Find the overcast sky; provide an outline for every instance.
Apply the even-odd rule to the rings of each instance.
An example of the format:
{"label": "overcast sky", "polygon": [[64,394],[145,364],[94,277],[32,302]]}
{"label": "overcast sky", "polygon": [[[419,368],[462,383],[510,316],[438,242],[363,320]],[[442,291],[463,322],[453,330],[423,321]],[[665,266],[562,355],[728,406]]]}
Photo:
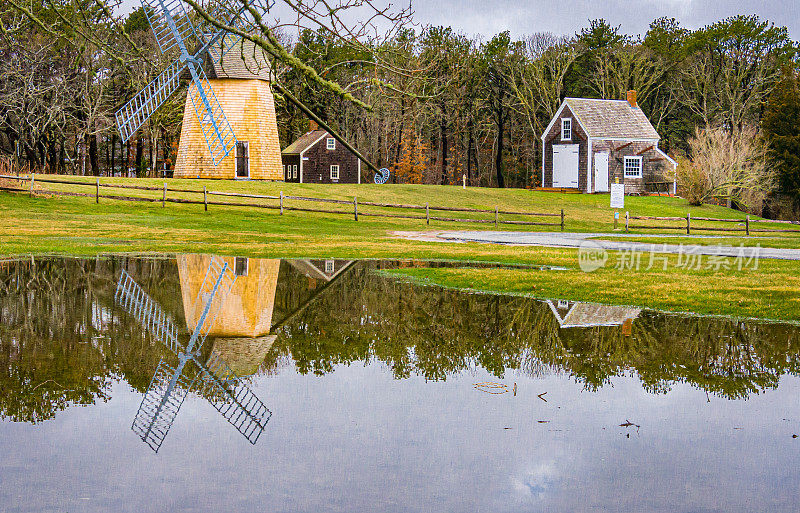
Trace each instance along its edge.
{"label": "overcast sky", "polygon": [[[675,17],[686,28],[694,29],[735,14],[754,14],[788,28],[793,39],[800,40],[800,3],[796,0],[777,0],[770,2],[751,0],[614,0],[607,1],[591,0],[412,0],[416,23],[450,26],[469,35],[481,35],[488,37],[509,29],[514,37],[532,33],[546,31],[561,34],[571,35],[588,24],[589,19],[604,18],[614,25],[621,25],[624,33],[631,34],[643,34],[652,20],[662,16]],[[140,4],[139,0],[124,0],[125,8],[137,8]],[[376,0],[379,2],[390,1],[395,5],[405,5],[408,0]]]}
{"label": "overcast sky", "polygon": [[800,39],[800,3],[795,0],[779,0],[771,2],[752,0],[613,0],[609,1],[575,0],[490,0],[486,1],[468,0],[414,0],[412,5],[416,14],[415,18],[418,23],[451,26],[468,34],[481,34],[488,37],[505,30],[510,30],[514,36],[543,31],[570,35],[587,25],[589,19],[604,18],[614,25],[621,25],[623,32],[630,34],[643,34],[652,20],[662,16],[674,17],[686,28],[694,29],[735,14],[754,14],[788,28],[793,39]]}

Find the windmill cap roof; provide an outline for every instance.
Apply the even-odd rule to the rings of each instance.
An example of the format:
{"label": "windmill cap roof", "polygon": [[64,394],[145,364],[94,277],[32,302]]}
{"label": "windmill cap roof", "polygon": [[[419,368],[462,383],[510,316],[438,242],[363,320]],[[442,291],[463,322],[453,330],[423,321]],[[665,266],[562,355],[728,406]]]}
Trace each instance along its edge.
{"label": "windmill cap roof", "polygon": [[[203,59],[204,69],[209,79],[257,79],[271,82],[272,76],[270,63],[265,50],[248,40],[241,40],[223,52],[223,41],[227,38],[220,38],[209,50]],[[184,74],[188,79],[188,74]]]}
{"label": "windmill cap roof", "polygon": [[595,138],[618,138],[660,140],[660,136],[643,112],[641,108],[632,106],[624,100],[591,99],[583,98],[566,98],[565,102],[590,137]]}

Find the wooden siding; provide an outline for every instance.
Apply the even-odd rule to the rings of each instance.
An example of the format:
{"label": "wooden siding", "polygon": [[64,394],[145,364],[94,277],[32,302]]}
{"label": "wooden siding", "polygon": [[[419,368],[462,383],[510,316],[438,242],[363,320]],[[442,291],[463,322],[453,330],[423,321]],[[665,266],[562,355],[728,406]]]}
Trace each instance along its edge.
{"label": "wooden siding", "polygon": [[[299,169],[300,159],[299,155],[282,155],[283,163],[283,167],[284,179],[286,182],[290,182],[299,183]],[[290,166],[294,166],[292,165],[297,166],[298,171],[297,174],[297,178],[293,178],[290,173]]]}
{"label": "wooden siding", "polygon": [[[278,259],[252,259],[248,259],[247,275],[239,276],[216,317],[207,335],[214,337],[259,337],[269,334],[272,324],[272,318],[280,263]],[[179,255],[177,260],[185,318],[188,325],[193,326],[201,312],[194,310],[196,299],[212,257],[208,255]],[[235,269],[235,257],[217,257],[227,263],[231,268]]]}
{"label": "wooden siding", "polygon": [[[592,153],[603,152],[609,152],[609,184],[618,183],[624,183],[626,194],[636,194],[645,192],[645,182],[673,181],[673,165],[658,152],[652,142],[633,142],[629,144],[625,141],[613,141],[593,140]],[[642,178],[624,178],[624,160],[624,156],[642,156]],[[594,162],[591,167],[594,169]]]}
{"label": "wooden siding", "polygon": [[[268,82],[260,80],[224,79],[210,79],[209,83],[213,89],[238,140],[249,142],[250,178],[264,180],[283,180],[283,174],[277,125],[273,96]],[[187,94],[179,145],[174,174],[175,178],[202,178],[235,179],[235,149],[215,167],[214,165],[192,103]]]}
{"label": "wooden siding", "polygon": [[[359,183],[359,159],[338,141],[334,150],[328,150],[326,143],[327,137],[323,137],[320,141],[310,147],[302,154],[303,162],[302,183]],[[334,181],[330,176],[330,165],[339,165],[339,179]],[[292,156],[284,156],[285,159]]]}
{"label": "wooden siding", "polygon": [[[553,145],[578,144],[579,148],[578,177],[578,189],[582,191],[586,190],[588,147],[588,136],[578,122],[570,110],[568,106],[565,106],[552,128],[546,135],[544,139],[544,180],[543,187],[553,187]],[[561,118],[571,118],[572,135],[571,140],[561,140]]]}

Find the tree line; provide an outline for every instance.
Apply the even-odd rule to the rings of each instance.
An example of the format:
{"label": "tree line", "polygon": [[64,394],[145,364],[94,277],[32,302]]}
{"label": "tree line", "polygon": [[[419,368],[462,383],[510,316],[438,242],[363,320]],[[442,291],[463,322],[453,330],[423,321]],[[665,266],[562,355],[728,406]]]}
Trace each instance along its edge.
{"label": "tree line", "polygon": [[[458,184],[464,176],[472,186],[529,187],[540,185],[541,134],[565,97],[623,99],[627,90],[637,90],[639,104],[662,137],[661,148],[675,156],[687,156],[687,174],[707,130],[720,130],[730,138],[751,139],[752,133],[765,144],[757,150],[741,149],[746,167],[756,159],[767,161],[774,176],[759,176],[758,186],[767,194],[778,190],[800,198],[799,130],[791,114],[799,111],[797,44],[786,28],[754,16],[737,15],[691,31],[672,18],[656,18],[643,35],[630,35],[603,19],[591,20],[573,36],[541,32],[514,39],[507,31],[490,37],[471,37],[444,26],[413,27],[404,17],[380,38],[346,37],[351,32],[336,23],[263,25],[277,82],[350,141],[378,166],[392,168],[394,182]],[[61,173],[155,176],[168,172],[175,158],[186,89],[176,94],[135,137],[123,145],[116,132],[113,113],[176,57],[160,53],[142,8],[122,17],[101,0],[12,1],[0,13],[0,152],[32,168]],[[752,189],[750,173],[735,175],[706,158],[694,163],[701,168],[704,200],[721,196],[746,201],[734,191]],[[309,129],[308,117],[276,90],[276,106],[282,147]],[[308,18],[324,16],[313,10]]]}

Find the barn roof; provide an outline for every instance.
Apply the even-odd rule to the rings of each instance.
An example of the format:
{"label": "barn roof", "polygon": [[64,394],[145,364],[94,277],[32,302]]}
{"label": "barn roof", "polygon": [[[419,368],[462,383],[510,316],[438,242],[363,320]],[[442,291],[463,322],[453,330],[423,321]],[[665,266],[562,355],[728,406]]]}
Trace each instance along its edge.
{"label": "barn roof", "polygon": [[222,38],[215,45],[210,48],[205,60],[205,69],[209,79],[223,79],[227,78],[240,79],[258,79],[266,81],[271,81],[271,70],[269,61],[266,54],[262,48],[247,40],[243,40],[223,53]]}
{"label": "barn roof", "polygon": [[574,327],[613,326],[622,325],[625,321],[634,319],[638,317],[641,311],[639,308],[633,307],[614,306],[580,302],[570,303],[566,313],[562,314],[552,301],[547,301],[555,316],[561,328]]}
{"label": "barn roof", "polygon": [[310,131],[301,136],[282,151],[282,154],[287,155],[298,155],[300,154],[312,146],[328,133],[327,131],[319,129],[317,130]]}
{"label": "barn roof", "polygon": [[633,107],[625,100],[614,100],[575,98],[565,98],[564,103],[578,120],[589,137],[601,139],[632,139],[659,140],[660,136],[648,119],[639,107]]}

